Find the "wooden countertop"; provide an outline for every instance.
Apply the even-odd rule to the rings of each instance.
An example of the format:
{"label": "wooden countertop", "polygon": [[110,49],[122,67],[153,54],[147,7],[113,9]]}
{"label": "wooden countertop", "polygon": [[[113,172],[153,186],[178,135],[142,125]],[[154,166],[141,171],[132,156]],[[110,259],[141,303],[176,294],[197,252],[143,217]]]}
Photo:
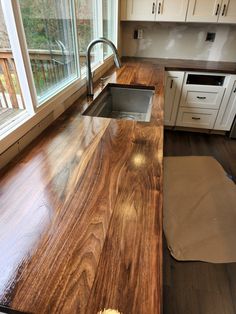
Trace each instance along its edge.
{"label": "wooden countertop", "polygon": [[[150,123],[87,117],[80,115],[88,105],[87,99],[80,99],[36,140],[13,162],[1,173],[0,186],[0,304],[25,312],[36,313],[78,313],[95,314],[100,310],[106,308],[116,309],[125,314],[160,314],[162,305],[162,187],[163,119],[163,86],[164,72],[163,66],[155,65],[151,62],[135,62],[125,62],[122,69],[114,71],[110,79],[112,83],[154,86],[155,90],[152,118]],[[96,94],[101,91],[98,87]]]}
{"label": "wooden countertop", "polygon": [[[0,304],[22,311],[34,313],[66,313],[95,314],[103,308],[117,309],[124,314],[160,314],[162,310],[162,181],[163,137],[163,93],[164,69],[185,71],[208,71],[226,73],[236,73],[236,63],[203,62],[183,60],[147,59],[125,58],[123,69],[110,71],[109,83],[154,86],[155,91],[151,122],[145,123],[80,116],[90,103],[85,98],[81,98],[1,173],[0,186]],[[97,87],[96,96],[101,92],[102,87]]]}

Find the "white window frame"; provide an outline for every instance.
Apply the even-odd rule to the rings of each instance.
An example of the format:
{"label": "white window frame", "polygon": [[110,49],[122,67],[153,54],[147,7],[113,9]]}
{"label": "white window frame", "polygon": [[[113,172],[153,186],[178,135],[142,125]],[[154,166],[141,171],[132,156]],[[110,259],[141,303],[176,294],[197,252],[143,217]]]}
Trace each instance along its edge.
{"label": "white window frame", "polygon": [[31,115],[35,114],[37,107],[38,101],[31,68],[24,31],[23,27],[20,13],[19,2],[14,0],[3,0],[1,1],[5,24],[6,24],[8,35],[10,42],[11,48],[15,63],[18,76],[23,99],[27,112]]}
{"label": "white window frame", "polygon": [[[18,76],[23,99],[24,101],[27,114],[24,119],[13,124],[0,135],[0,154],[17,141],[33,127],[43,119],[57,107],[78,91],[84,92],[86,84],[86,74],[81,72],[81,68],[79,65],[79,59],[77,59],[78,72],[79,77],[72,81],[52,95],[41,104],[39,105],[38,99],[34,83],[34,81],[25,35],[21,14],[20,7],[18,0],[0,0],[2,5],[3,13],[7,29]],[[93,70],[95,76],[111,66],[113,62],[113,58],[111,55],[104,58],[102,45],[98,45],[99,53],[99,62],[94,65]],[[97,4],[97,16],[99,16],[96,24],[99,38],[103,36],[102,0],[95,0]],[[114,25],[116,42],[113,43],[117,46],[118,12],[118,0],[111,0],[116,2],[116,6],[115,27]],[[78,40],[75,40],[77,52],[78,52]],[[74,22],[76,27],[76,20],[74,16]],[[61,113],[66,109],[61,109]],[[75,8],[74,6],[74,14],[75,16]]]}

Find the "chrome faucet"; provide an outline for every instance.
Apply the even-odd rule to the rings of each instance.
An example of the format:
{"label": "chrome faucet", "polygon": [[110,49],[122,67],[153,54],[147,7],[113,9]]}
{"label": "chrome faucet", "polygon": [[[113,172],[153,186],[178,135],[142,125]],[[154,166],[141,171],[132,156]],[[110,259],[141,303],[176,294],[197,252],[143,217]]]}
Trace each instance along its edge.
{"label": "chrome faucet", "polygon": [[92,48],[98,43],[103,43],[107,44],[112,48],[114,55],[114,61],[117,67],[120,68],[121,68],[121,62],[119,57],[118,52],[113,42],[105,38],[99,38],[90,42],[87,48],[86,56],[87,68],[87,92],[88,96],[92,96],[94,95],[93,86],[93,80],[91,66],[91,61],[90,56]]}

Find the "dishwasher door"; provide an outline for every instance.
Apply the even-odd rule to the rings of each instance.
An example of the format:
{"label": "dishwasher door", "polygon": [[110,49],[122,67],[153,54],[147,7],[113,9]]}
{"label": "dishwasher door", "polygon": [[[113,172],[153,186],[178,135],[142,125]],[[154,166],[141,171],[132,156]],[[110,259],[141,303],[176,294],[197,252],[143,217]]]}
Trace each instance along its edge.
{"label": "dishwasher door", "polygon": [[236,138],[236,115],[235,117],[230,133],[230,138]]}

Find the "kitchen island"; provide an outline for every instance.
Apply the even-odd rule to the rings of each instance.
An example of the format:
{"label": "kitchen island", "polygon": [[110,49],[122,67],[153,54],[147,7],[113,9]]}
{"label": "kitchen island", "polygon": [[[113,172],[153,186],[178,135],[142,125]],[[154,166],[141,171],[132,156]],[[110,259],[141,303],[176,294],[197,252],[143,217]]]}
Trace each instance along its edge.
{"label": "kitchen island", "polygon": [[[0,188],[1,197],[0,202],[0,304],[20,311],[34,313],[66,313],[95,314],[105,308],[115,309],[124,314],[162,314],[162,187],[163,135],[163,93],[164,71],[163,65],[131,60],[123,62],[123,67],[118,70],[111,70],[108,83],[137,86],[151,86],[155,88],[151,118],[151,122],[140,122],[91,117],[80,115],[91,103],[86,97],[82,97],[58,119],[1,173]],[[104,87],[97,86],[95,98]]]}

